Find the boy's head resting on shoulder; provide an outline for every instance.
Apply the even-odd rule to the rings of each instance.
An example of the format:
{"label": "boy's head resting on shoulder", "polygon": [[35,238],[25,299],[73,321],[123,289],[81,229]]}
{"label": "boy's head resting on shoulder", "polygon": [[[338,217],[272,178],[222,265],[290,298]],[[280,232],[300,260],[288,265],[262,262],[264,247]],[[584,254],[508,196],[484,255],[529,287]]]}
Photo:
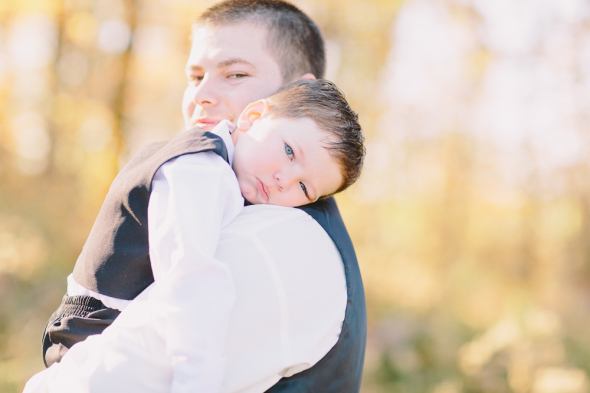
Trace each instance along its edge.
{"label": "boy's head resting on shoulder", "polygon": [[285,206],[301,206],[342,191],[355,182],[360,177],[365,151],[361,130],[356,113],[350,107],[342,94],[332,82],[325,80],[309,80],[301,79],[284,86],[270,97],[249,104],[239,117],[236,130],[231,134],[235,147],[233,165],[243,197],[252,204],[271,204]]}

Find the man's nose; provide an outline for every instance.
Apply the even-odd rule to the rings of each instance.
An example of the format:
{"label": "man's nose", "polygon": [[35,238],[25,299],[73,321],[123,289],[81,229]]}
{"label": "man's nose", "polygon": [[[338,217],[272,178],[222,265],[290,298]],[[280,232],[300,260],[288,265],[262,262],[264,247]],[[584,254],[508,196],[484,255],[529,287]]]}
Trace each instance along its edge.
{"label": "man's nose", "polygon": [[216,105],[218,101],[218,93],[219,93],[215,87],[215,83],[213,79],[210,75],[205,75],[196,88],[194,93],[193,102],[197,105],[203,106],[212,105]]}

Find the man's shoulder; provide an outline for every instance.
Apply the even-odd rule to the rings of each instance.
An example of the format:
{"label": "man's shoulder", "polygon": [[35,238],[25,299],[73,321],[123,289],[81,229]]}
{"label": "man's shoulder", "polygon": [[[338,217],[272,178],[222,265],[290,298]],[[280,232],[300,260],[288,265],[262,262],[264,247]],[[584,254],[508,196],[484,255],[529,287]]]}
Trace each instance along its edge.
{"label": "man's shoulder", "polygon": [[295,208],[270,205],[252,205],[246,206],[232,224],[231,230],[243,230],[249,227],[249,232],[262,230],[271,227],[275,227],[279,231],[281,227],[292,226],[304,230],[310,226],[323,228],[332,237],[334,233],[347,232],[334,198],[330,197],[304,206]]}
{"label": "man's shoulder", "polygon": [[278,230],[282,227],[287,227],[304,228],[318,225],[312,217],[302,210],[294,208],[271,205],[250,205],[244,207],[238,215],[224,231],[229,234],[234,232],[243,234],[245,233],[252,234],[271,229]]}
{"label": "man's shoulder", "polygon": [[313,203],[297,208],[305,212],[318,222],[323,227],[328,231],[328,228],[336,226],[341,227],[345,230],[343,222],[334,197],[330,197],[325,199],[319,200]]}

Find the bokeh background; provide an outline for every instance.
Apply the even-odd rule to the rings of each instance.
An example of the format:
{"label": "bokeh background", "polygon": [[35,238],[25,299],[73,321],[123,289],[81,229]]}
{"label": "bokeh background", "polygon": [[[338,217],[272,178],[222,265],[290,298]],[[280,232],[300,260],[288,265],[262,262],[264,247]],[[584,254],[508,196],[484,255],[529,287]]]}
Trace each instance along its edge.
{"label": "bokeh background", "polygon": [[[581,393],[590,391],[590,37],[590,2],[578,0],[294,0],[320,25],[328,44],[328,77],[340,86],[358,113],[367,137],[367,164],[360,182],[337,198],[355,245],[363,274],[368,306],[369,336],[362,392],[439,393]],[[0,0],[0,392],[20,392],[28,378],[42,368],[40,339],[45,323],[65,292],[66,282],[110,184],[120,167],[146,142],[170,138],[183,129],[180,106],[185,83],[184,66],[189,50],[190,22],[213,1],[207,0]]]}

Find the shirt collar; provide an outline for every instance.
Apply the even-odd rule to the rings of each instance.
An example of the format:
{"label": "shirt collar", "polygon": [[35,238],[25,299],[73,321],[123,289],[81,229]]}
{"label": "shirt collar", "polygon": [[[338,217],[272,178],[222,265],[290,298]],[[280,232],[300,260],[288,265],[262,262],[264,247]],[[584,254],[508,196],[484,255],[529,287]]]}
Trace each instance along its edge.
{"label": "shirt collar", "polygon": [[223,120],[216,125],[211,131],[213,133],[221,137],[227,148],[229,162],[230,166],[233,166],[234,144],[230,135],[232,131],[236,129],[236,126],[228,120]]}

